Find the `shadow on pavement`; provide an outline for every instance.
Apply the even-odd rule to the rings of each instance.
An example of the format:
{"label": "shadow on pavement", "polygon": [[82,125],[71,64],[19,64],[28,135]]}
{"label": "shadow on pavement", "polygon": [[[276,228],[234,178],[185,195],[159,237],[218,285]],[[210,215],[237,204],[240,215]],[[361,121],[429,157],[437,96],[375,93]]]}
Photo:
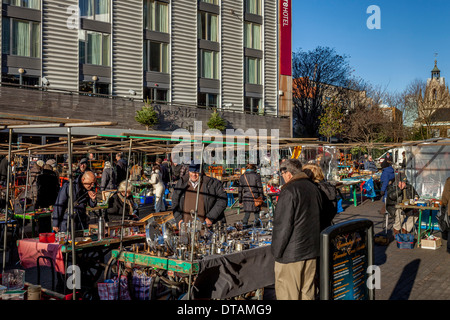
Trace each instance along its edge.
{"label": "shadow on pavement", "polygon": [[405,266],[401,275],[394,289],[389,298],[389,300],[408,300],[410,296],[417,274],[421,260],[419,259],[415,259]]}

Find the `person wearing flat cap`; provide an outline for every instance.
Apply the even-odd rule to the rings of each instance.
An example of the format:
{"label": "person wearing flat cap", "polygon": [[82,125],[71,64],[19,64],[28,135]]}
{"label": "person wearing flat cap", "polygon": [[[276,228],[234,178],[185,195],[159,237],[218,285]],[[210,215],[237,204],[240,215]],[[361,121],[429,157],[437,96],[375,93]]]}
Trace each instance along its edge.
{"label": "person wearing flat cap", "polygon": [[192,161],[189,167],[189,172],[178,180],[174,188],[172,199],[172,206],[173,214],[179,228],[182,221],[186,223],[192,220],[195,211],[198,187],[200,189],[198,203],[198,219],[203,223],[204,221],[208,227],[220,221],[225,222],[225,210],[227,206],[227,196],[221,182],[215,178],[209,177],[200,172],[200,165]]}
{"label": "person wearing flat cap", "polygon": [[413,209],[396,209],[395,206],[405,200],[413,199],[418,195],[412,185],[407,180],[405,173],[399,173],[392,181],[392,183],[387,187],[386,194],[386,210],[394,219],[393,229],[394,235],[400,233],[410,233],[414,226],[414,224],[418,218]]}
{"label": "person wearing flat cap", "polygon": [[78,167],[75,171],[74,174],[74,178],[76,178],[82,175],[87,171],[91,171],[89,167],[88,166],[88,159],[86,158],[84,158],[80,160]]}

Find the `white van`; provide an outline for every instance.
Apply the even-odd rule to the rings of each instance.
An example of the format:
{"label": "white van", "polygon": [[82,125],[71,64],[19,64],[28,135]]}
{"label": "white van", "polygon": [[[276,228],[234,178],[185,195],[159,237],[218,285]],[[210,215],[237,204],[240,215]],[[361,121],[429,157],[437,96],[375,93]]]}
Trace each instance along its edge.
{"label": "white van", "polygon": [[381,156],[380,157],[376,159],[376,163],[380,165],[384,161],[387,154],[388,153],[390,153],[393,159],[393,165],[396,165],[401,166],[401,165],[403,161],[403,151],[407,151],[405,147],[397,147],[399,148],[390,149]]}

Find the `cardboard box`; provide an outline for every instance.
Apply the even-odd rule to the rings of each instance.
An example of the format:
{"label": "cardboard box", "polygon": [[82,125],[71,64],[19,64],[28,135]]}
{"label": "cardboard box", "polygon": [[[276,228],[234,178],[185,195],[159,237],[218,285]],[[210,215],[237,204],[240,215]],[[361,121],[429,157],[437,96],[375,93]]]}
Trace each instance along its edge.
{"label": "cardboard box", "polygon": [[435,250],[441,247],[442,245],[442,241],[440,237],[435,237],[435,239],[422,239],[421,242],[421,248],[426,249],[431,249]]}

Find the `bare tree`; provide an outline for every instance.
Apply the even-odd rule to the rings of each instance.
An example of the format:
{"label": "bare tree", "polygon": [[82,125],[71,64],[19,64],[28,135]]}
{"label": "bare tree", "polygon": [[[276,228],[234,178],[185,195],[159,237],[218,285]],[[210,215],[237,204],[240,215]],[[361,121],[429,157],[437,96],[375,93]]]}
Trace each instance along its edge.
{"label": "bare tree", "polygon": [[354,79],[350,86],[354,91],[360,93],[353,96],[353,108],[349,109],[344,121],[344,126],[345,130],[342,133],[342,137],[349,142],[356,142],[372,150],[374,142],[385,142],[390,135],[389,131],[390,121],[389,115],[380,107],[388,97],[387,87],[375,86],[360,79]]}
{"label": "bare tree", "polygon": [[319,117],[322,113],[323,109],[323,99],[327,95],[339,96],[345,89],[348,85],[352,70],[348,62],[348,56],[339,55],[334,49],[319,46],[313,50],[307,52],[299,50],[293,53],[293,105],[294,127],[294,136],[311,137],[317,137],[320,123]]}

